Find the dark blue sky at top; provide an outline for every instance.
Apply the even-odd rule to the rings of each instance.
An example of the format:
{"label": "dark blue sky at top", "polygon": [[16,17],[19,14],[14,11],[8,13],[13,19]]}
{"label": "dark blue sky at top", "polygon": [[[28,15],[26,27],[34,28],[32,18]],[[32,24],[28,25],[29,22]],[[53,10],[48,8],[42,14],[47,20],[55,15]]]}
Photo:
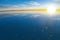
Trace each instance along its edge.
{"label": "dark blue sky at top", "polygon": [[32,1],[35,2],[41,2],[39,3],[43,2],[42,3],[50,1],[48,0],[0,0],[0,4],[23,4],[23,3]]}

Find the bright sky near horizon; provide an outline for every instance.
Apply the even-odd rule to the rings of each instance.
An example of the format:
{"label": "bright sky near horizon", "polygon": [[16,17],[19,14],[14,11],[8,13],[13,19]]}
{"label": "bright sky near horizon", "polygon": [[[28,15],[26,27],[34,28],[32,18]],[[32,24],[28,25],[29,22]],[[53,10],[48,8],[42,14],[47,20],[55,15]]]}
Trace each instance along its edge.
{"label": "bright sky near horizon", "polygon": [[58,5],[60,8],[60,0],[0,0],[0,11],[5,10],[11,10],[15,9],[13,10],[23,9],[32,8],[36,8],[34,9],[42,7],[43,8],[50,5],[51,4]]}

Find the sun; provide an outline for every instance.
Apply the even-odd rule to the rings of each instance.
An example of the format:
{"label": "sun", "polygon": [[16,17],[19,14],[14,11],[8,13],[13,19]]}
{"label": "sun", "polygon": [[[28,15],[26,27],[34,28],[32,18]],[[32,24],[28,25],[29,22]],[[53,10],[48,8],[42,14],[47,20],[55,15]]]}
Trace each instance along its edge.
{"label": "sun", "polygon": [[47,5],[47,13],[50,15],[55,15],[56,11],[56,6],[54,4],[51,4]]}

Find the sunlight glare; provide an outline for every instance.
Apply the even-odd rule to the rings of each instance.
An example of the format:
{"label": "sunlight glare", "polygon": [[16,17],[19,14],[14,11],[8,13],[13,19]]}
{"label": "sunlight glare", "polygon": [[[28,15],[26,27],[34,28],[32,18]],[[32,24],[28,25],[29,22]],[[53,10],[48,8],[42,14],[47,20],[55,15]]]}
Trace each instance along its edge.
{"label": "sunlight glare", "polygon": [[52,4],[49,4],[47,7],[47,13],[50,15],[55,15],[56,11],[56,6]]}

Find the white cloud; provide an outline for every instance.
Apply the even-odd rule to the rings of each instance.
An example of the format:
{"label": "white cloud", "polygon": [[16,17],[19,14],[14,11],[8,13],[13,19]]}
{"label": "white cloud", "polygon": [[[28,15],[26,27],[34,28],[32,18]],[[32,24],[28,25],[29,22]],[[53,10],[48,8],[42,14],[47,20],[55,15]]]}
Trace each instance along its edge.
{"label": "white cloud", "polygon": [[[42,4],[38,2],[30,1],[31,2],[27,2],[23,4],[13,5],[0,5],[0,11],[7,10],[18,10],[31,8],[37,8],[44,7],[45,6],[46,8],[47,4],[48,4],[49,7],[49,3],[47,3],[43,4]],[[55,2],[56,0],[52,0]],[[59,1],[60,0],[58,0],[58,1]],[[56,3],[57,3],[58,2],[56,2]],[[50,2],[50,4],[51,4],[51,3]]]}
{"label": "white cloud", "polygon": [[32,1],[24,4],[12,5],[0,5],[0,11],[3,10],[17,10],[29,8],[36,8],[41,7],[40,3],[38,2],[34,2]]}
{"label": "white cloud", "polygon": [[60,4],[60,0],[53,0],[54,3],[59,4]]}
{"label": "white cloud", "polygon": [[29,4],[29,5],[36,6],[40,6],[40,3],[38,2],[32,2],[32,0]]}

